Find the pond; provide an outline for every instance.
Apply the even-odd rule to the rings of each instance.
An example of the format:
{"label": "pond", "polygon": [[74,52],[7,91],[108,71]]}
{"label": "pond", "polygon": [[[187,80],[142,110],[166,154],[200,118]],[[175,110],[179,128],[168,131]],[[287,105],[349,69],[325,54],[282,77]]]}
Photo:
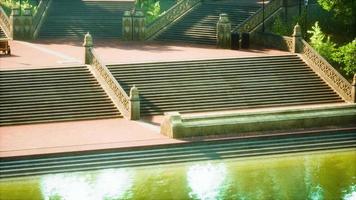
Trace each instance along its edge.
{"label": "pond", "polygon": [[237,199],[245,200],[256,199],[261,200],[266,199],[291,199],[295,200],[302,199],[318,200],[335,199],[352,200],[356,199],[356,149],[344,149],[342,150],[322,151],[246,158],[176,164],[161,165],[127,168],[116,168],[92,171],[53,174],[5,179],[0,179],[0,199],[13,200],[36,200],[40,199],[53,200],[79,200],[83,199],[88,200],[146,199]]}

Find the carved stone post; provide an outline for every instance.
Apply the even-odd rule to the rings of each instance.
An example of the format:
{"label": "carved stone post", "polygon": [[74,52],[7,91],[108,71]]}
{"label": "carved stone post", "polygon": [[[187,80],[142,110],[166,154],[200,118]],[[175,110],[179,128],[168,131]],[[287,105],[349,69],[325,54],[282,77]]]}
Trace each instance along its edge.
{"label": "carved stone post", "polygon": [[223,14],[220,14],[219,20],[217,23],[217,46],[220,48],[230,49],[231,47],[231,24],[229,20],[228,15],[225,13],[221,13]]}
{"label": "carved stone post", "polygon": [[18,8],[12,8],[11,14],[10,17],[10,37],[14,39],[20,38],[22,34],[21,31],[20,9]]}
{"label": "carved stone post", "polygon": [[91,60],[90,52],[89,51],[91,50],[89,49],[93,47],[93,41],[92,37],[89,32],[85,35],[83,46],[85,47],[85,64],[90,64]]}
{"label": "carved stone post", "polygon": [[127,41],[131,41],[132,40],[132,36],[133,22],[131,11],[125,11],[122,20],[122,36],[123,40]]}
{"label": "carved stone post", "polygon": [[26,8],[24,11],[24,13],[22,17],[21,15],[22,26],[21,24],[22,30],[22,38],[27,39],[32,39],[32,18],[32,12],[30,8]]}
{"label": "carved stone post", "polygon": [[301,44],[302,40],[301,27],[300,28],[299,24],[296,24],[294,28],[293,37],[293,44],[292,53],[299,53],[300,51]]}
{"label": "carved stone post", "polygon": [[354,74],[352,85],[352,92],[351,90],[352,97],[351,101],[352,103],[356,103],[356,74]]}
{"label": "carved stone post", "polygon": [[144,12],[141,10],[136,10],[133,16],[133,40],[138,41],[143,41],[145,38],[145,19]]}
{"label": "carved stone post", "polygon": [[134,85],[130,90],[130,120],[139,120],[140,118],[140,101],[138,88]]}
{"label": "carved stone post", "polygon": [[160,133],[167,136],[171,138],[177,138],[184,137],[184,132],[183,127],[184,129],[182,122],[182,118],[179,112],[170,112],[165,114],[164,118],[161,124],[161,128]]}

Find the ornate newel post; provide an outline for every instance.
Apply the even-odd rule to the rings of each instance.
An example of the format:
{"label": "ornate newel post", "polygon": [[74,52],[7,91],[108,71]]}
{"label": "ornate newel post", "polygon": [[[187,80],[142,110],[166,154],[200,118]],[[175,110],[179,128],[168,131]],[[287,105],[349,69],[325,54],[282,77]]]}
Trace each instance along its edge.
{"label": "ornate newel post", "polygon": [[25,7],[23,16],[21,16],[22,26],[21,26],[23,30],[22,31],[22,38],[27,39],[31,39],[32,37],[32,12],[30,8],[26,8]]}
{"label": "ornate newel post", "polygon": [[85,47],[85,64],[90,64],[91,60],[90,52],[90,48],[94,47],[93,46],[93,41],[92,37],[89,32],[85,35],[83,46]]}
{"label": "ornate newel post", "polygon": [[140,101],[138,88],[133,85],[133,86],[130,90],[130,120],[139,120],[140,118]]}
{"label": "ornate newel post", "polygon": [[352,85],[352,89],[351,93],[352,97],[351,101],[352,103],[356,103],[356,74],[354,74]]}
{"label": "ornate newel post", "polygon": [[14,38],[12,39],[16,39],[22,36],[21,30],[20,9],[16,7],[17,8],[12,8],[11,14],[10,17],[10,37]]}
{"label": "ornate newel post", "polygon": [[145,38],[145,19],[144,12],[141,10],[136,10],[133,16],[133,40],[136,41],[143,41]]}
{"label": "ornate newel post", "polygon": [[131,11],[125,11],[123,15],[122,22],[122,36],[123,40],[127,41],[131,41],[132,39],[132,34],[133,24],[132,15]]}
{"label": "ornate newel post", "polygon": [[300,24],[296,24],[294,28],[293,36],[293,40],[292,53],[299,53],[300,51],[301,44],[302,40],[301,27],[298,25]]}
{"label": "ornate newel post", "polygon": [[219,20],[217,23],[217,46],[220,48],[230,49],[231,45],[231,24],[229,20],[228,15],[225,13],[221,13],[223,14],[220,14]]}

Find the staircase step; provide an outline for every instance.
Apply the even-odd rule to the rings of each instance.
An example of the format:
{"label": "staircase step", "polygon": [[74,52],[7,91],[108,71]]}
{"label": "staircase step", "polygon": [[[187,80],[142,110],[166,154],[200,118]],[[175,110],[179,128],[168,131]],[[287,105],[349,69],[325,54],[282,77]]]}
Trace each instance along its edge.
{"label": "staircase step", "polygon": [[147,115],[162,114],[169,111],[178,111],[187,113],[194,112],[264,107],[279,106],[302,105],[322,103],[332,103],[343,102],[343,100],[304,63],[302,59],[295,55],[287,55],[283,56],[271,56],[206,60],[192,61],[182,61],[155,63],[144,63],[113,65],[107,66],[113,75],[128,94],[131,87],[134,85],[139,88],[141,103],[141,115]]}

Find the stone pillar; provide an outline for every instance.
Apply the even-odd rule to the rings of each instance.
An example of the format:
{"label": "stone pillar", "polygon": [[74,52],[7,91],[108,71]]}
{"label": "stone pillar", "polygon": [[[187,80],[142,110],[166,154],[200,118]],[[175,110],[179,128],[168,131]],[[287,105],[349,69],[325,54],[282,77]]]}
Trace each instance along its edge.
{"label": "stone pillar", "polygon": [[352,97],[351,101],[352,103],[356,103],[356,74],[354,74],[352,85],[352,89],[351,93]]}
{"label": "stone pillar", "polygon": [[133,19],[133,40],[136,41],[143,41],[145,38],[145,19],[144,12],[141,10],[137,10],[134,12]]}
{"label": "stone pillar", "polygon": [[21,16],[22,26],[22,38],[25,39],[32,39],[32,34],[33,36],[32,29],[32,12],[30,8],[26,8],[24,11],[23,16]]}
{"label": "stone pillar", "polygon": [[93,41],[92,37],[89,32],[85,35],[83,46],[85,47],[85,64],[90,64],[91,62],[91,56],[89,51],[91,50],[89,49],[93,47]]}
{"label": "stone pillar", "polygon": [[231,47],[231,24],[229,20],[228,15],[225,13],[221,13],[223,14],[220,14],[219,20],[217,23],[217,45],[219,48],[230,49]]}
{"label": "stone pillar", "polygon": [[182,118],[179,112],[168,112],[167,114],[166,112],[162,122],[161,125],[160,133],[167,136],[171,138],[179,138],[184,137],[184,128],[182,122]]}
{"label": "stone pillar", "polygon": [[133,86],[130,90],[130,120],[139,120],[140,118],[140,101],[138,88],[133,85]]}
{"label": "stone pillar", "polygon": [[299,53],[300,51],[302,39],[301,28],[299,25],[300,24],[296,24],[294,28],[293,37],[293,44],[292,53]]}
{"label": "stone pillar", "polygon": [[21,28],[20,9],[18,8],[12,8],[12,9],[10,17],[10,37],[14,39],[16,39],[20,38],[22,34],[21,32]]}
{"label": "stone pillar", "polygon": [[132,15],[131,11],[125,11],[122,20],[122,36],[123,40],[127,41],[131,41],[133,36],[132,34],[133,24]]}

